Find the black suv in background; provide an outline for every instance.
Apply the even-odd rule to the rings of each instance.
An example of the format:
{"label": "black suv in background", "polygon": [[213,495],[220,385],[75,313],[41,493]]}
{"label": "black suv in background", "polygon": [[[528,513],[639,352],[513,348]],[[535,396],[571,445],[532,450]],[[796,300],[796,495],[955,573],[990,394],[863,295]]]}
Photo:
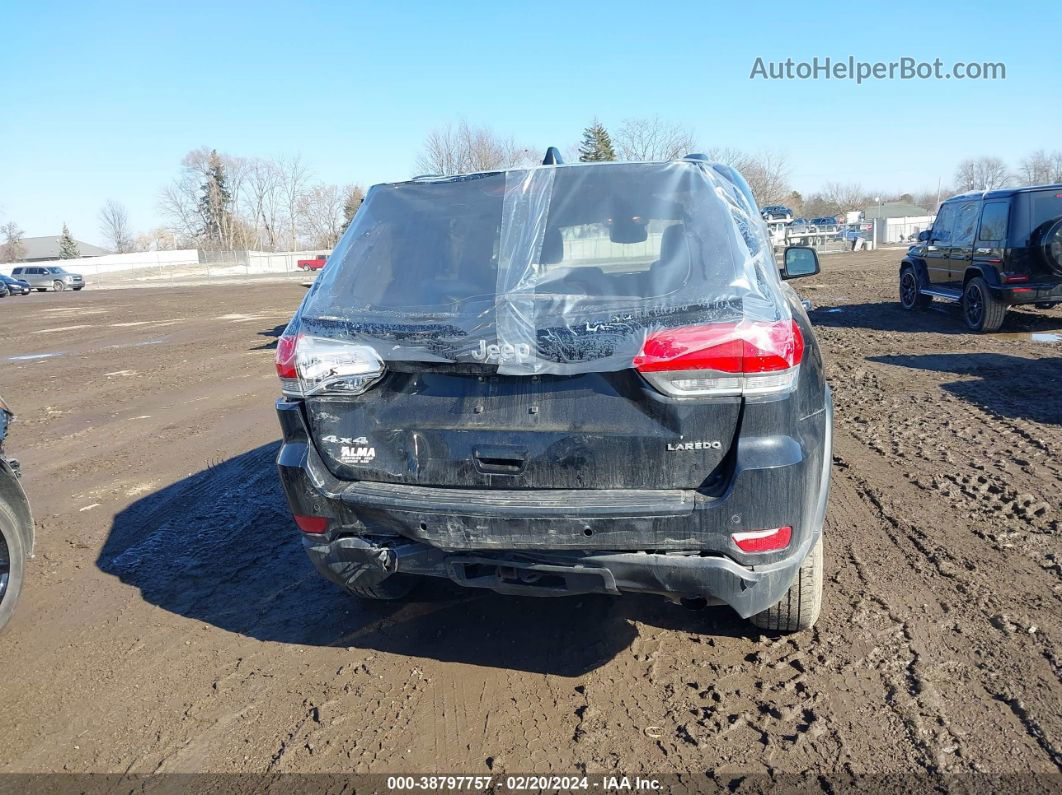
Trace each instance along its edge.
{"label": "black suv in background", "polygon": [[924,308],[935,298],[961,302],[964,321],[974,331],[994,332],[1001,327],[1008,305],[1030,304],[1047,309],[1062,301],[1062,184],[968,193],[949,198],[940,207],[932,228],[919,234],[919,244],[911,248],[901,263],[899,275],[900,303],[906,309]]}
{"label": "black suv in background", "polygon": [[789,247],[781,273],[750,189],[735,170],[694,155],[674,162],[559,165],[550,155],[542,167],[375,185],[278,343],[276,365],[284,396],[276,403],[284,440],[277,461],[281,481],[309,557],[323,575],[361,598],[400,598],[422,576],[444,577],[464,586],[527,595],[653,593],[698,604],[727,604],[762,628],[779,631],[805,630],[818,618],[823,576],[822,531],[830,473],[832,406],[813,329],[797,295],[782,280],[819,272],[815,251]]}

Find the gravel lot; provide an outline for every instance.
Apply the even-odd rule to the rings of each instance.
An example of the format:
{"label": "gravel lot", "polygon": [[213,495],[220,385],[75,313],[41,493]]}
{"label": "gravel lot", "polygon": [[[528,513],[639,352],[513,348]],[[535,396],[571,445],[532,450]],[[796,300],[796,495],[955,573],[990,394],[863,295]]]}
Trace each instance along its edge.
{"label": "gravel lot", "polygon": [[272,466],[278,432],[272,406],[278,387],[271,364],[275,339],[306,289],[294,280],[232,288],[184,287],[50,294],[0,300],[0,392],[19,415],[10,437],[37,519],[38,546],[18,613],[0,640],[0,771],[245,772],[679,773],[694,783],[707,772],[723,782],[745,774],[825,776],[834,787],[864,773],[1058,773],[1062,768],[1062,609],[1062,310],[1012,312],[1001,334],[966,335],[956,306],[937,304],[919,315],[904,314],[895,300],[897,250],[824,257],[824,274],[793,285],[811,300],[836,404],[834,478],[825,534],[827,579],[823,617],[812,633],[766,638],[721,607],[694,612],[648,597],[530,600],[432,584],[406,604],[360,604],[317,577],[300,547]]}

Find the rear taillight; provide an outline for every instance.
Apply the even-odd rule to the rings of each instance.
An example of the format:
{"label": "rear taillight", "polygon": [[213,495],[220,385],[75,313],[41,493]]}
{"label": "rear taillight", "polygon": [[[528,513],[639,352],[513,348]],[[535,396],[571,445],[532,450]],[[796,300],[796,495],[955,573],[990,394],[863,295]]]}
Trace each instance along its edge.
{"label": "rear taillight", "polygon": [[1027,283],[1030,279],[1030,275],[1025,273],[1004,273],[1002,276],[1002,282],[1006,284],[1021,283]]}
{"label": "rear taillight", "polygon": [[736,546],[744,553],[756,553],[780,550],[789,546],[793,529],[789,526],[784,526],[779,528],[733,533],[731,538]]}
{"label": "rear taillight", "polygon": [[650,335],[634,360],[634,367],[658,390],[672,397],[757,396],[786,394],[795,388],[804,349],[802,333],[794,320],[770,323],[745,321],[668,329]]}
{"label": "rear taillight", "polygon": [[294,388],[297,384],[298,375],[295,363],[295,354],[298,341],[298,335],[284,335],[279,338],[276,351],[275,364],[278,376],[281,380],[283,389],[286,393],[289,387]]}
{"label": "rear taillight", "polygon": [[383,362],[372,347],[357,343],[299,334],[283,336],[279,339],[276,356],[276,368],[284,394],[295,397],[304,397],[323,394],[334,395],[358,395],[363,393],[384,375],[385,369]]}

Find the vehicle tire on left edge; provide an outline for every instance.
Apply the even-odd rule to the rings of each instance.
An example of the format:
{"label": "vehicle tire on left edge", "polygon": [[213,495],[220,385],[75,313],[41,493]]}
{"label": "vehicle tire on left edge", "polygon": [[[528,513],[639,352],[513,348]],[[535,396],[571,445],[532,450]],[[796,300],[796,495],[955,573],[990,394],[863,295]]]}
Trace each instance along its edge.
{"label": "vehicle tire on left edge", "polygon": [[13,613],[21,591],[25,558],[25,554],[16,518],[6,503],[0,500],[0,630],[1,632]]}

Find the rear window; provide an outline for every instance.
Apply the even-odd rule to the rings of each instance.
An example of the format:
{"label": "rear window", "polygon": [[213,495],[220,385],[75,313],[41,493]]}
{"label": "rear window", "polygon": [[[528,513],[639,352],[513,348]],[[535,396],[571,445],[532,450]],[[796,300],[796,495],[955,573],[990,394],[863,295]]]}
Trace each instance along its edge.
{"label": "rear window", "polygon": [[1006,237],[1009,205],[1007,201],[986,204],[982,213],[978,241],[991,242],[1003,241]]}
{"label": "rear window", "polygon": [[[601,169],[577,168],[547,170],[551,184],[536,196],[534,188],[525,196],[522,183],[530,172],[495,173],[453,181],[378,186],[359,212],[354,228],[335,251],[326,293],[313,305],[340,310],[432,309],[448,314],[462,314],[462,304],[492,302],[497,294],[516,288],[525,293],[592,299],[628,298],[643,302],[669,295],[694,283],[698,293],[726,293],[732,281],[742,275],[743,256],[735,250],[730,222],[704,180],[685,180],[663,166],[619,166]],[[693,273],[694,249],[701,253]]]}
{"label": "rear window", "polygon": [[[776,267],[763,220],[740,191],[706,165],[674,162],[537,168],[373,187],[303,304],[301,319],[330,334],[387,341],[377,347],[385,358],[424,357],[426,348],[446,358],[450,348],[482,339],[522,345],[557,363],[606,358],[616,353],[620,335],[635,339],[645,328],[748,316],[774,320],[786,314]],[[623,352],[627,365],[636,350]]]}

